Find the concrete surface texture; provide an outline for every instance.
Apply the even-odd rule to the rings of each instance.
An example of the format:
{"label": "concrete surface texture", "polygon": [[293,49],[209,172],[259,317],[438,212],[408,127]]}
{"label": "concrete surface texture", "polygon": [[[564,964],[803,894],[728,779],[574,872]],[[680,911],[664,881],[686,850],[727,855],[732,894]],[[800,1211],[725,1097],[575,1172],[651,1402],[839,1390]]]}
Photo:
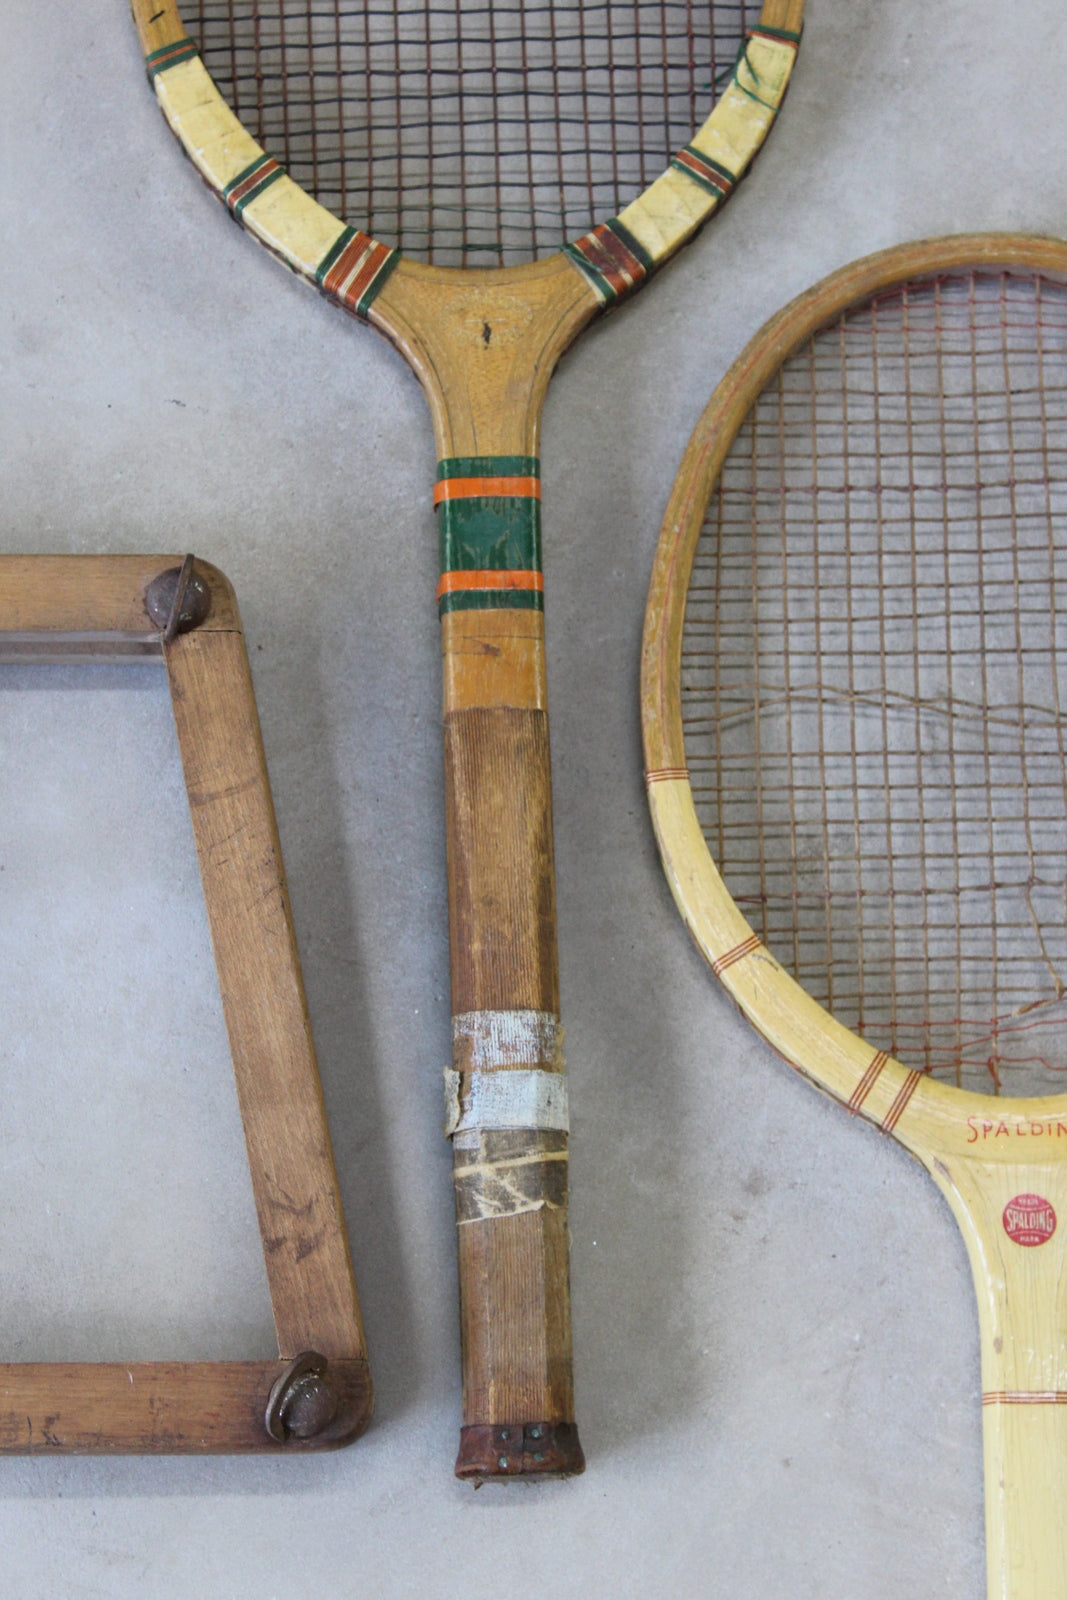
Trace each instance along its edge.
{"label": "concrete surface texture", "polygon": [[[438,1085],[450,1046],[430,426],[415,380],[384,340],[339,316],[246,239],[193,178],[147,90],[132,25],[120,0],[0,0],[5,44],[0,70],[0,540],[5,551],[196,551],[221,566],[237,588],[250,650],[379,1399],[372,1429],[348,1452],[308,1460],[0,1459],[1,1588],[9,1599],[454,1597],[501,1586],[522,1595],[720,1597],[724,1600],[977,1600],[984,1591],[978,1344],[969,1268],[948,1209],[915,1163],[792,1076],[740,1019],[691,946],[663,883],[643,800],[636,687],[644,589],[665,500],[688,434],[729,360],[772,310],[840,263],[903,239],[970,228],[1061,232],[1067,222],[1067,33],[1059,0],[814,0],[787,110],[755,172],[712,227],[637,300],[592,330],[564,361],[548,397],[542,453],[562,977],[572,1104],[572,1255],[578,1408],[589,1471],[571,1483],[470,1489],[453,1481],[459,1374],[449,1168]],[[0,1344],[5,1360],[272,1355],[270,1316],[169,709],[159,674],[139,668],[5,669],[0,681],[0,1249]]]}

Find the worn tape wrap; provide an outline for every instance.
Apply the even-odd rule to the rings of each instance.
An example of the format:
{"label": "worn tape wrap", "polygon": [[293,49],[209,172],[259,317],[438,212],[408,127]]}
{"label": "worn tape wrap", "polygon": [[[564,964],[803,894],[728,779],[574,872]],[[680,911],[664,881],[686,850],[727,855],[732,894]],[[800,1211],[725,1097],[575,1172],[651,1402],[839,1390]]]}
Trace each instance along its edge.
{"label": "worn tape wrap", "polygon": [[[453,1173],[457,1223],[463,1225],[543,1210],[563,1210],[567,1205],[568,1157],[565,1134],[543,1134],[535,1137],[539,1148],[530,1150],[531,1135],[525,1130],[519,1133],[498,1132],[482,1135],[480,1150],[458,1157]],[[547,1143],[559,1148],[544,1148]]]}
{"label": "worn tape wrap", "polygon": [[568,1108],[566,1079],[563,1074],[562,1031],[558,1019],[550,1013],[516,1010],[467,1012],[453,1018],[453,1065],[445,1069],[446,1135],[452,1138],[455,1155],[454,1177],[458,1223],[482,1221],[548,1208],[559,1209],[566,1207]]}
{"label": "worn tape wrap", "polygon": [[568,1105],[566,1080],[560,1072],[540,1069],[511,1069],[465,1073],[445,1068],[446,1136],[492,1129],[528,1129],[568,1132]]}
{"label": "worn tape wrap", "polygon": [[505,1068],[540,1067],[559,1073],[563,1071],[562,1043],[563,1031],[559,1020],[553,1013],[531,1010],[515,1009],[474,1011],[456,1014],[453,1018],[453,1067],[458,1071],[496,1070]]}

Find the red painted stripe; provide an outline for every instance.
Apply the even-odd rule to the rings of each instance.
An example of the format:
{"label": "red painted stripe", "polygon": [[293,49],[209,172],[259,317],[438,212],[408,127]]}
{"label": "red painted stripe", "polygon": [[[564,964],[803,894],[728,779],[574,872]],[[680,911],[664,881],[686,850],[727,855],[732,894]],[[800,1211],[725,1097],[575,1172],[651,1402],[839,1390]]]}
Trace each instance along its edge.
{"label": "red painted stripe", "polygon": [[607,279],[616,294],[621,294],[643,281],[647,271],[644,266],[610,228],[602,224],[577,242],[576,246],[595,269]]}
{"label": "red painted stripe", "polygon": [[686,168],[717,188],[723,194],[728,193],[731,187],[730,182],[717,170],[702,162],[686,149],[681,149],[674,155],[674,160],[678,165]]}
{"label": "red painted stripe", "polygon": [[878,1051],[872,1059],[859,1083],[847,1103],[847,1108],[853,1115],[857,1114],[881,1073],[889,1058],[888,1052]]}
{"label": "red painted stripe", "polygon": [[374,242],[371,237],[357,230],[322,280],[324,289],[331,294],[338,294],[350,274],[366,256]]}
{"label": "red painted stripe", "polygon": [[391,253],[389,247],[358,231],[323,279],[323,289],[352,309],[356,307]]}
{"label": "red painted stripe", "polygon": [[512,570],[455,570],[442,575],[436,590],[438,599],[447,594],[477,590],[515,590],[544,592],[544,577],[540,571]]}
{"label": "red painted stripe", "polygon": [[723,971],[760,947],[761,941],[757,935],[753,934],[745,941],[712,962],[712,969],[717,976]]}
{"label": "red painted stripe", "polygon": [[912,1071],[906,1077],[884,1120],[880,1125],[883,1131],[889,1133],[894,1129],[919,1084],[922,1075],[917,1071]]}
{"label": "red painted stripe", "polygon": [[435,506],[449,500],[497,496],[508,496],[541,499],[540,480],[535,477],[471,477],[443,479],[435,484],[433,500]]}
{"label": "red painted stripe", "polygon": [[1067,1405],[1067,1393],[1060,1391],[1029,1392],[1025,1391],[994,1391],[982,1393],[982,1406],[998,1404],[1015,1405]]}

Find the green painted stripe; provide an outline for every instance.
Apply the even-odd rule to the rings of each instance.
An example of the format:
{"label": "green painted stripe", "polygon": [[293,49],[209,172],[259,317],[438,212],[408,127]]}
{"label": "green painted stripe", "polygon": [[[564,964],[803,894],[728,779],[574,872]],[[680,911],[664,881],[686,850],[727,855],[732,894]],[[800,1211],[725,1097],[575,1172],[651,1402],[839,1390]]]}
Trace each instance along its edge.
{"label": "green painted stripe", "polygon": [[740,82],[739,73],[742,60],[748,68],[754,82],[758,87],[761,82],[760,75],[747,55],[750,38],[746,38],[738,54],[732,79],[733,86],[752,101],[773,114],[777,114],[779,108],[778,104],[763,100],[757,93]]}
{"label": "green painted stripe", "polygon": [[599,298],[605,307],[613,306],[618,297],[616,290],[608,279],[575,244],[570,243],[563,245],[563,252],[591,283]]}
{"label": "green painted stripe", "polygon": [[737,175],[722,164],[713,159],[693,144],[682,147],[703,165],[704,165],[721,175],[725,182],[731,186],[737,183]]}
{"label": "green painted stripe", "polygon": [[801,36],[800,32],[794,32],[760,25],[753,29],[754,36],[768,37],[795,44],[799,44]]}
{"label": "green painted stripe", "polygon": [[622,223],[618,218],[611,218],[605,225],[635,257],[649,275],[654,271],[655,265],[653,258],[645,248],[637,239]]}
{"label": "green painted stripe", "polygon": [[670,166],[717,200],[724,200],[738,181],[726,168],[712,160],[693,146],[687,146],[683,149],[692,155],[703,165],[721,175],[723,183],[718,185],[710,178],[696,171],[677,156],[671,156]]}
{"label": "green painted stripe", "polygon": [[531,497],[505,496],[477,496],[442,502],[438,507],[441,572],[445,573],[464,570],[541,571],[540,501]]}
{"label": "green painted stripe", "polygon": [[445,458],[438,463],[437,480],[441,481],[450,478],[500,477],[540,477],[539,458],[527,456],[481,456],[475,457]]}
{"label": "green painted stripe", "polygon": [[368,287],[358,300],[355,310],[357,316],[366,320],[370,306],[401,259],[400,251],[393,249],[382,263]]}
{"label": "green painted stripe", "polygon": [[729,191],[714,183],[675,158],[671,157],[670,166],[699,187],[702,191],[720,201],[724,199]]}
{"label": "green painted stripe", "polygon": [[[563,251],[587,278],[605,307],[609,308],[642,285],[655,268],[654,258],[618,218],[612,218],[579,240],[563,246]],[[627,275],[635,280],[630,284],[620,286],[612,279],[620,276],[620,267],[611,262],[611,250],[603,243],[603,235],[609,232],[633,260],[633,268],[627,268]],[[587,241],[592,257],[600,256],[600,260],[593,259],[581,248]]]}
{"label": "green painted stripe", "polygon": [[468,591],[442,596],[438,603],[440,616],[454,611],[471,610],[520,609],[544,611],[543,593],[531,591],[502,590],[498,591]]}
{"label": "green painted stripe", "polygon": [[358,230],[351,226],[347,226],[338,237],[334,244],[318,264],[315,275],[316,283],[321,286],[330,270],[356,234]]}
{"label": "green painted stripe", "polygon": [[[541,572],[541,531],[540,500],[533,495],[476,495],[443,501],[438,505],[441,573],[464,571]],[[445,458],[438,463],[437,481],[488,478],[540,478],[538,457],[512,455]],[[461,610],[516,609],[543,610],[543,593],[525,589],[472,589],[443,594],[438,601],[439,615]]]}
{"label": "green painted stripe", "polygon": [[146,70],[150,80],[154,80],[158,75],[172,67],[197,56],[198,52],[197,44],[188,37],[150,53],[145,59]]}

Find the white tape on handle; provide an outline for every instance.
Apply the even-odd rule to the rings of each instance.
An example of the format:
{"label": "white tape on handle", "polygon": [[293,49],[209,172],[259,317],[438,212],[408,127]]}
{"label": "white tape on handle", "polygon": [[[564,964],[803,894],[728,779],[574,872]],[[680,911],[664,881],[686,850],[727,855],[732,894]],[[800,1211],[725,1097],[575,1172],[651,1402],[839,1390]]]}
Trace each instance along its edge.
{"label": "white tape on handle", "polygon": [[562,1028],[557,1016],[550,1012],[517,1009],[472,1011],[453,1016],[453,1063],[461,1070],[475,1071],[482,1069],[547,1066],[562,1071]]}
{"label": "white tape on handle", "polygon": [[445,1068],[446,1136],[471,1132],[506,1129],[529,1129],[567,1132],[569,1128],[567,1086],[563,1074],[538,1068],[462,1073]]}

